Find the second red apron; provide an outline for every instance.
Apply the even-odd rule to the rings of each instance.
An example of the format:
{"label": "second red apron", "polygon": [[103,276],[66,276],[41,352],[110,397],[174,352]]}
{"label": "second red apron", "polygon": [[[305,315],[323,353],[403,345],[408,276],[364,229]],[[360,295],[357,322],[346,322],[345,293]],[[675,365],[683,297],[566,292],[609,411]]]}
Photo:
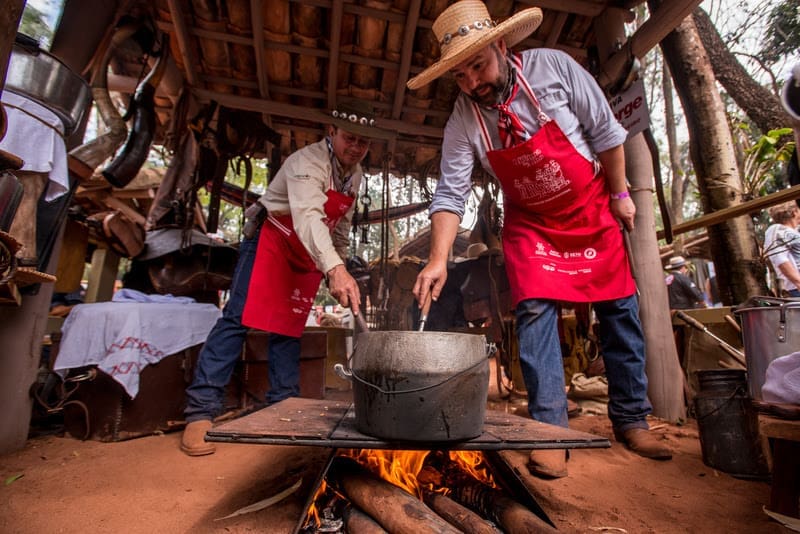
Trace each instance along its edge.
{"label": "second red apron", "polygon": [[[270,217],[262,225],[242,319],[243,325],[269,332],[295,337],[301,336],[323,275],[317,268],[293,228],[291,216]],[[325,222],[331,231],[352,206],[354,198],[330,188],[324,208],[326,217]]]}

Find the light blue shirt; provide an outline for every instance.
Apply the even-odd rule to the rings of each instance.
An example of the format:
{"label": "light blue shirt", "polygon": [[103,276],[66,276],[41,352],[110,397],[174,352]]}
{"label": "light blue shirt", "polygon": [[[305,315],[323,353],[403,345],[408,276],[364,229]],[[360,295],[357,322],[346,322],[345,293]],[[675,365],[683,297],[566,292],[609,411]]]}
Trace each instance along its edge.
{"label": "light blue shirt", "polygon": [[[556,122],[578,151],[590,161],[595,159],[595,154],[616,147],[625,141],[627,132],[614,116],[604,94],[590,74],[566,53],[554,49],[538,48],[522,52],[523,69],[518,73],[526,78],[545,113]],[[463,93],[458,97],[444,131],[440,177],[429,212],[446,210],[463,216],[465,204],[471,189],[471,176],[476,158],[487,172],[494,175],[488,160],[471,100]],[[510,107],[518,116],[530,135],[539,130],[536,110],[526,92],[521,87]],[[481,113],[489,130],[493,148],[501,147],[497,125],[498,111],[480,106]]]}

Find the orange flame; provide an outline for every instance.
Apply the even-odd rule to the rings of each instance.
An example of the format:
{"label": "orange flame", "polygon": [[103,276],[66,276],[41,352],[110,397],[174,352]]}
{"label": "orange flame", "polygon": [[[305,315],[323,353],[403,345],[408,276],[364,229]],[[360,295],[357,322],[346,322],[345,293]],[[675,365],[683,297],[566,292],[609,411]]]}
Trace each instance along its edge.
{"label": "orange flame", "polygon": [[485,462],[483,453],[479,451],[449,451],[449,459],[454,462],[463,470],[478,480],[489,485],[494,488],[498,488]]}
{"label": "orange flame", "polygon": [[327,483],[325,479],[323,479],[320,484],[312,500],[312,502],[308,509],[306,517],[306,524],[310,524],[312,520],[316,526],[320,526],[321,522],[319,515],[319,511],[317,505],[318,500],[325,492],[327,488]]}
{"label": "orange flame", "polygon": [[385,480],[421,498],[422,492],[417,477],[423,466],[424,462],[430,451],[371,450],[362,449],[345,451],[343,455],[351,457]]}
{"label": "orange flame", "polygon": [[[431,451],[362,449],[339,450],[340,455],[352,458],[383,479],[422,499],[424,490],[447,494],[451,489],[430,483],[423,484],[418,478]],[[483,453],[479,451],[448,451],[449,460],[457,465],[464,472],[477,480],[494,488],[498,488],[486,463]],[[313,521],[318,527],[321,523],[318,501],[326,492],[332,490],[323,479],[315,494],[306,516],[306,526]]]}

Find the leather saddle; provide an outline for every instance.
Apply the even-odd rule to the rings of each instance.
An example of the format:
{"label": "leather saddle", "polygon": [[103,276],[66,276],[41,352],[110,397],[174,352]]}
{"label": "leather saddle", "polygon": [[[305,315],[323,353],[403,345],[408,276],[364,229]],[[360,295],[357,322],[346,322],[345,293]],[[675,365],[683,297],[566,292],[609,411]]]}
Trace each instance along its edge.
{"label": "leather saddle", "polygon": [[180,228],[157,229],[147,233],[145,251],[136,259],[146,263],[150,280],[156,290],[162,294],[172,294],[178,296],[189,296],[198,292],[227,290],[230,286],[238,258],[238,249],[228,244],[217,241],[196,230],[187,232]]}

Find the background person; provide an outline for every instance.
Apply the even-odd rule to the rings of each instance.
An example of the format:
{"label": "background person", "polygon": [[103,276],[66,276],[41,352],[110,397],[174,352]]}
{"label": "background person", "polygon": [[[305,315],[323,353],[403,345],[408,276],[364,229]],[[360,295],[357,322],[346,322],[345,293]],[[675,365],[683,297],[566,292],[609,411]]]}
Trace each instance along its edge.
{"label": "background person", "polygon": [[688,263],[683,256],[673,256],[669,261],[665,269],[669,273],[665,278],[665,282],[667,286],[669,302],[669,306],[671,310],[682,309],[706,308],[705,298],[702,292],[689,275]]}
{"label": "background person", "polygon": [[[449,72],[461,91],[444,131],[440,177],[431,207],[432,240],[429,262],[419,274],[413,291],[420,303],[431,293],[438,299],[447,278],[447,259],[463,214],[475,158],[503,186],[504,200],[503,254],[515,305],[521,365],[528,394],[528,411],[535,420],[567,427],[567,404],[561,348],[557,328],[557,301],[592,302],[600,323],[600,337],[609,385],[609,413],[617,440],[645,457],[667,459],[672,454],[649,433],[646,417],[651,411],[644,368],[644,342],[634,284],[623,243],[620,220],[628,230],[633,228],[635,208],[627,190],[623,146],[628,132],[617,122],[599,86],[582,67],[564,52],[540,48],[513,55],[508,49],[532,33],[543,20],[540,8],[524,9],[500,24],[493,23],[485,5],[477,0],[462,0],[445,9],[432,26],[441,48],[440,59],[406,84],[414,90]],[[566,476],[565,450],[533,450],[528,467],[534,475],[551,478]]]}
{"label": "background person", "polygon": [[247,214],[255,234],[242,240],[229,298],[221,317],[212,329],[198,359],[192,384],[187,388],[186,425],[180,448],[191,457],[215,452],[214,444],[204,441],[205,434],[212,425],[212,420],[222,412],[225,388],[239,359],[248,326],[269,332],[268,349],[268,367],[270,386],[266,399],[268,405],[299,394],[299,370],[300,338],[324,272],[332,296],[344,307],[351,306],[354,314],[359,314],[360,293],[356,282],[345,267],[354,202],[362,177],[361,162],[367,153],[371,138],[388,138],[390,133],[377,127],[372,109],[366,102],[342,102],[332,114],[326,138],[303,148],[290,155],[270,182],[266,192]]}
{"label": "background person", "polygon": [[774,223],[766,229],[764,243],[764,253],[769,259],[773,267],[780,286],[776,291],[778,296],[787,296],[793,298],[800,298],[800,233],[796,230],[800,224],[800,212],[794,200],[769,207],[768,212]]}

